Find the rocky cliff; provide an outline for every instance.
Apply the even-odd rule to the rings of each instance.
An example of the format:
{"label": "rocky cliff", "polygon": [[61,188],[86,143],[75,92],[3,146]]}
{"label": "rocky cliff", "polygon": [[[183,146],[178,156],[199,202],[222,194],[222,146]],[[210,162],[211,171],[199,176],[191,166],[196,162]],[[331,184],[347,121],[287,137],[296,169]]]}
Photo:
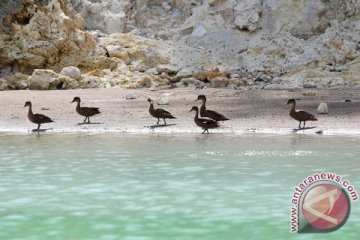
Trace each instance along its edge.
{"label": "rocky cliff", "polygon": [[145,87],[176,86],[247,88],[281,89],[288,88],[360,88],[360,37],[360,3],[356,0],[316,0],[312,1],[292,0],[121,0],[1,0],[0,5],[0,89],[50,89],[108,87]]}

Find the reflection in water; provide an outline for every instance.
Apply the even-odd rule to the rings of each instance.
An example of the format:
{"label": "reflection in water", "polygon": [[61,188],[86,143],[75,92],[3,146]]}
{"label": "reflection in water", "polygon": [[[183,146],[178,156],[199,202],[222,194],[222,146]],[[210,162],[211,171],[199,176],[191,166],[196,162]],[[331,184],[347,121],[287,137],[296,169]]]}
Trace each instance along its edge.
{"label": "reflection in water", "polygon": [[[297,239],[312,239],[311,235],[293,235],[289,233],[289,205],[294,186],[305,177],[317,171],[329,171],[338,173],[350,180],[355,187],[360,186],[358,175],[360,169],[358,143],[358,138],[297,135],[282,136],[260,135],[219,135],[215,134],[167,135],[97,135],[75,134],[51,135],[43,133],[17,136],[0,134],[0,239],[50,239],[123,239],[240,239]],[[316,239],[354,238],[360,222],[359,215],[353,214],[342,229],[329,235],[319,235]],[[353,204],[353,212],[359,212],[358,204]]]}

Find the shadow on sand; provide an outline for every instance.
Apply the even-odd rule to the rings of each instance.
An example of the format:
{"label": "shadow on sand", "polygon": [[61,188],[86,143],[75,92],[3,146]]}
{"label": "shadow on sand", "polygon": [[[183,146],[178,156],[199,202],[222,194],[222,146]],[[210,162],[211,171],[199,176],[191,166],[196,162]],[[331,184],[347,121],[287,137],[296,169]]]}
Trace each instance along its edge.
{"label": "shadow on sand", "polygon": [[32,129],[31,132],[35,132],[39,133],[42,132],[46,132],[47,130],[51,130],[54,128],[51,128],[47,129]]}
{"label": "shadow on sand", "polygon": [[91,123],[84,122],[86,123],[82,122],[84,123],[78,123],[78,125],[90,125],[97,124],[101,124],[103,123],[97,122],[89,122]]}
{"label": "shadow on sand", "polygon": [[153,129],[163,127],[167,127],[177,125],[175,124],[165,124],[167,125],[163,124],[161,125],[157,125],[147,126],[145,127],[150,127],[148,128]]}
{"label": "shadow on sand", "polygon": [[[299,131],[306,130],[316,129],[318,127],[307,127],[305,128],[301,128],[293,129],[294,134],[295,133]],[[322,130],[320,130],[315,133],[322,133]]]}

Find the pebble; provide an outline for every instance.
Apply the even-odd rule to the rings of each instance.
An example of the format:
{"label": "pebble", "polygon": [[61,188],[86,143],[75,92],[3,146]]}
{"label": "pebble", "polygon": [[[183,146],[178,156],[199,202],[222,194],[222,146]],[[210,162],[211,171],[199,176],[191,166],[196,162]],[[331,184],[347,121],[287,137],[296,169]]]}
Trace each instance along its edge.
{"label": "pebble", "polygon": [[135,97],[131,94],[127,94],[126,96],[126,100],[133,100],[137,98]]}
{"label": "pebble", "polygon": [[317,112],[320,114],[327,114],[328,112],[328,108],[327,103],[322,102],[322,104],[321,102],[317,109]]}

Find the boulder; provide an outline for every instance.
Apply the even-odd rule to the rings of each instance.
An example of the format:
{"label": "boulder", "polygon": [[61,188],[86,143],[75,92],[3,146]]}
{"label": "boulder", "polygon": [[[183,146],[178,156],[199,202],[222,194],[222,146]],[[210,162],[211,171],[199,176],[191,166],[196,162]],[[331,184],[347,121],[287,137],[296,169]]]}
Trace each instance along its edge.
{"label": "boulder", "polygon": [[223,88],[227,87],[229,83],[229,79],[225,77],[215,77],[210,80],[210,86],[216,88]]}
{"label": "boulder", "polygon": [[8,88],[7,83],[6,85],[6,80],[4,78],[0,78],[0,90],[7,90]]}
{"label": "boulder", "polygon": [[65,67],[61,70],[60,74],[66,76],[67,76],[71,78],[76,80],[80,80],[81,78],[81,73],[79,68],[72,66],[67,66],[69,67]]}
{"label": "boulder", "polygon": [[237,26],[240,30],[244,30],[252,32],[256,31],[258,29],[261,20],[260,15],[262,11],[262,1],[260,0],[242,0],[244,1],[239,1],[239,3],[235,6],[234,11],[235,9],[235,26]]}
{"label": "boulder", "polygon": [[320,114],[327,114],[328,112],[328,107],[327,103],[323,102],[321,103],[320,103],[317,109],[317,112]]}
{"label": "boulder", "polygon": [[55,85],[56,85],[56,81],[58,76],[59,75],[52,70],[42,69],[35,69],[33,73],[28,79],[28,83],[29,89],[34,90],[48,90],[50,85],[50,84]]}
{"label": "boulder", "polygon": [[9,89],[15,90],[22,89],[26,89],[28,86],[28,79],[29,75],[24,74],[20,73],[16,73],[12,75],[11,75],[6,78],[6,82]]}
{"label": "boulder", "polygon": [[163,93],[157,101],[157,104],[160,105],[169,105],[169,98],[171,94],[169,93],[164,93],[164,95]]}
{"label": "boulder", "polygon": [[80,87],[80,85],[78,81],[74,79],[64,75],[58,74],[52,70],[44,69],[35,69],[35,70],[32,75],[28,78],[27,82],[29,89],[34,90],[42,90],[63,89],[74,89]]}

